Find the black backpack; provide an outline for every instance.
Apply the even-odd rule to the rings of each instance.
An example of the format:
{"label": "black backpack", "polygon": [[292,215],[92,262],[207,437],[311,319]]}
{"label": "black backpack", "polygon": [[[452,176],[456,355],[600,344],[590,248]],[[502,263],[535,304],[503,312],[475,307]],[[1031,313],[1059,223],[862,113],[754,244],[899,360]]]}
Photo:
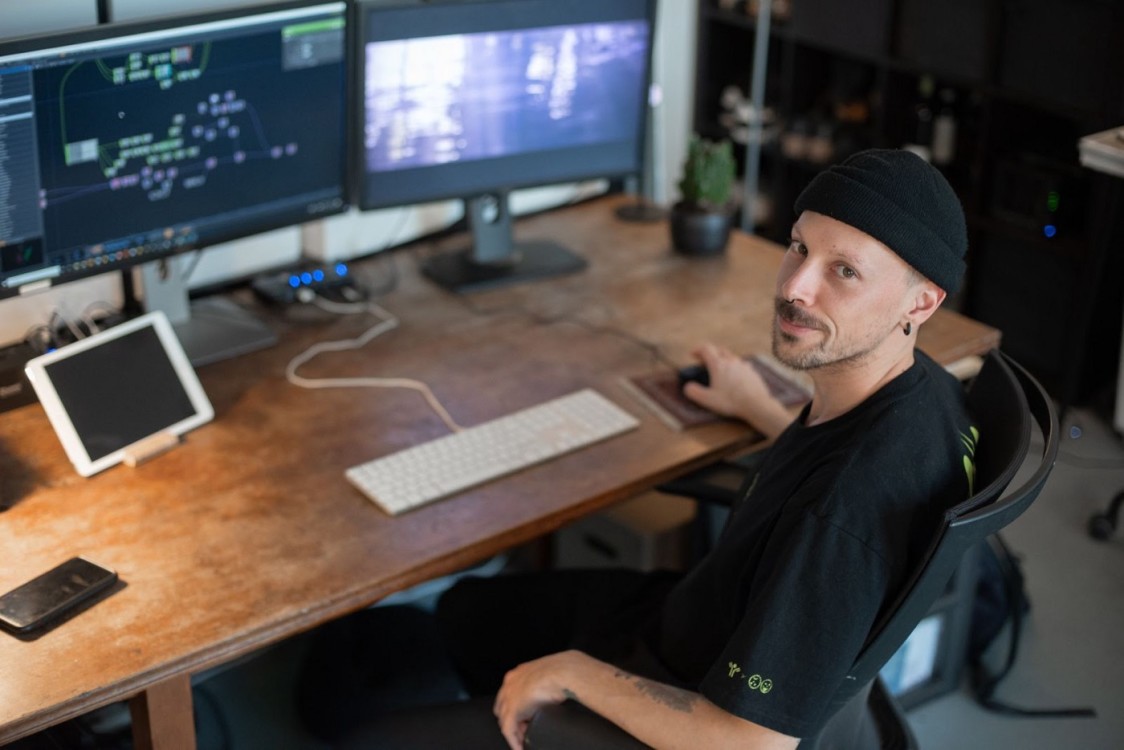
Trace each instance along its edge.
{"label": "black backpack", "polygon": [[[1025,589],[1025,581],[1020,562],[997,533],[988,537],[985,544],[981,545],[977,583],[968,638],[967,657],[975,696],[980,705],[990,710],[1011,715],[1042,717],[1094,717],[1096,712],[1091,708],[1029,709],[1006,704],[995,699],[994,694],[999,684],[1011,670],[1016,660],[1023,618],[1031,608]],[[999,671],[992,673],[984,663],[984,654],[1009,622],[1010,632],[1006,658]]]}

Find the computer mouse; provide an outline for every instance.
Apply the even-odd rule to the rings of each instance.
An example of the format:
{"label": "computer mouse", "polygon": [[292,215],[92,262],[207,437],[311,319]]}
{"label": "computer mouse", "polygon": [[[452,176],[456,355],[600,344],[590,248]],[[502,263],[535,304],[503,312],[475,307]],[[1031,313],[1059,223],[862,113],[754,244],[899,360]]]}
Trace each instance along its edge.
{"label": "computer mouse", "polygon": [[680,390],[689,382],[696,382],[704,386],[709,386],[710,382],[709,373],[705,365],[701,363],[681,367],[678,371],[678,377]]}

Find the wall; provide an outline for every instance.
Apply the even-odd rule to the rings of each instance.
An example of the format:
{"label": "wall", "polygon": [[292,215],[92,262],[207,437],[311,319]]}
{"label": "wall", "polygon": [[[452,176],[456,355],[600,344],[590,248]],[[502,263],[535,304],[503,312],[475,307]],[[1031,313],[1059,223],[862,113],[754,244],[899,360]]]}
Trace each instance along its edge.
{"label": "wall", "polygon": [[[463,215],[459,201],[366,212],[354,211],[300,227],[292,227],[209,248],[195,261],[191,254],[172,260],[174,273],[192,273],[188,285],[193,288],[244,277],[272,265],[300,258],[302,251],[326,259],[344,259],[401,243],[447,226]],[[654,78],[664,94],[652,127],[655,138],[651,195],[659,204],[670,201],[690,126],[689,106],[693,96],[695,5],[681,0],[659,0],[657,44],[654,65]],[[0,302],[0,346],[20,340],[31,327],[44,323],[54,311],[71,318],[79,318],[86,309],[100,304],[121,305],[120,275],[108,274],[21,298]],[[15,36],[95,24],[97,17],[96,0],[53,0],[33,4],[20,0],[0,0],[0,36]],[[261,4],[247,0],[110,0],[113,20],[132,20],[181,11],[196,11]],[[604,182],[595,182],[518,191],[512,199],[515,214],[563,204],[604,190]]]}

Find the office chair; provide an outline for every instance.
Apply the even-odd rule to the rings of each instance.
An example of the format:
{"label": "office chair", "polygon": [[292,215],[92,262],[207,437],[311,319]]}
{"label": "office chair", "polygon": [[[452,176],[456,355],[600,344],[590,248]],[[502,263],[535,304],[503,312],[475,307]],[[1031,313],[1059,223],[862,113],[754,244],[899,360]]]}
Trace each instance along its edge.
{"label": "office chair", "polygon": [[[1058,450],[1058,420],[1054,405],[1040,384],[1019,365],[997,350],[991,351],[968,389],[968,405],[981,435],[976,457],[976,493],[946,512],[926,554],[896,600],[875,628],[832,701],[832,717],[818,736],[802,740],[800,750],[829,750],[918,747],[902,712],[878,678],[879,672],[941,595],[965,552],[1021,515],[1037,497],[1052,470]],[[647,747],[609,722],[571,702],[543,708],[532,720],[524,746],[530,750],[550,750],[579,747],[591,750],[636,750]],[[1030,454],[1032,421],[1037,422],[1044,441],[1032,474],[1017,489],[1003,494]],[[706,490],[710,499],[721,495],[712,486]],[[725,465],[721,473],[728,475],[731,467]],[[668,487],[688,488],[682,482]]]}

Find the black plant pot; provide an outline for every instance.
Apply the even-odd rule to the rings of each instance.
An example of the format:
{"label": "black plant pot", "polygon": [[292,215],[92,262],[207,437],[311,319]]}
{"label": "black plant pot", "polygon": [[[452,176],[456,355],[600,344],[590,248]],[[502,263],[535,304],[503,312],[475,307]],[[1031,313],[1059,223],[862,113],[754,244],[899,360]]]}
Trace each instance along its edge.
{"label": "black plant pot", "polygon": [[681,254],[693,256],[711,256],[723,253],[727,245],[733,219],[731,212],[721,212],[704,210],[696,206],[680,203],[673,205],[669,214],[669,224],[673,248]]}

